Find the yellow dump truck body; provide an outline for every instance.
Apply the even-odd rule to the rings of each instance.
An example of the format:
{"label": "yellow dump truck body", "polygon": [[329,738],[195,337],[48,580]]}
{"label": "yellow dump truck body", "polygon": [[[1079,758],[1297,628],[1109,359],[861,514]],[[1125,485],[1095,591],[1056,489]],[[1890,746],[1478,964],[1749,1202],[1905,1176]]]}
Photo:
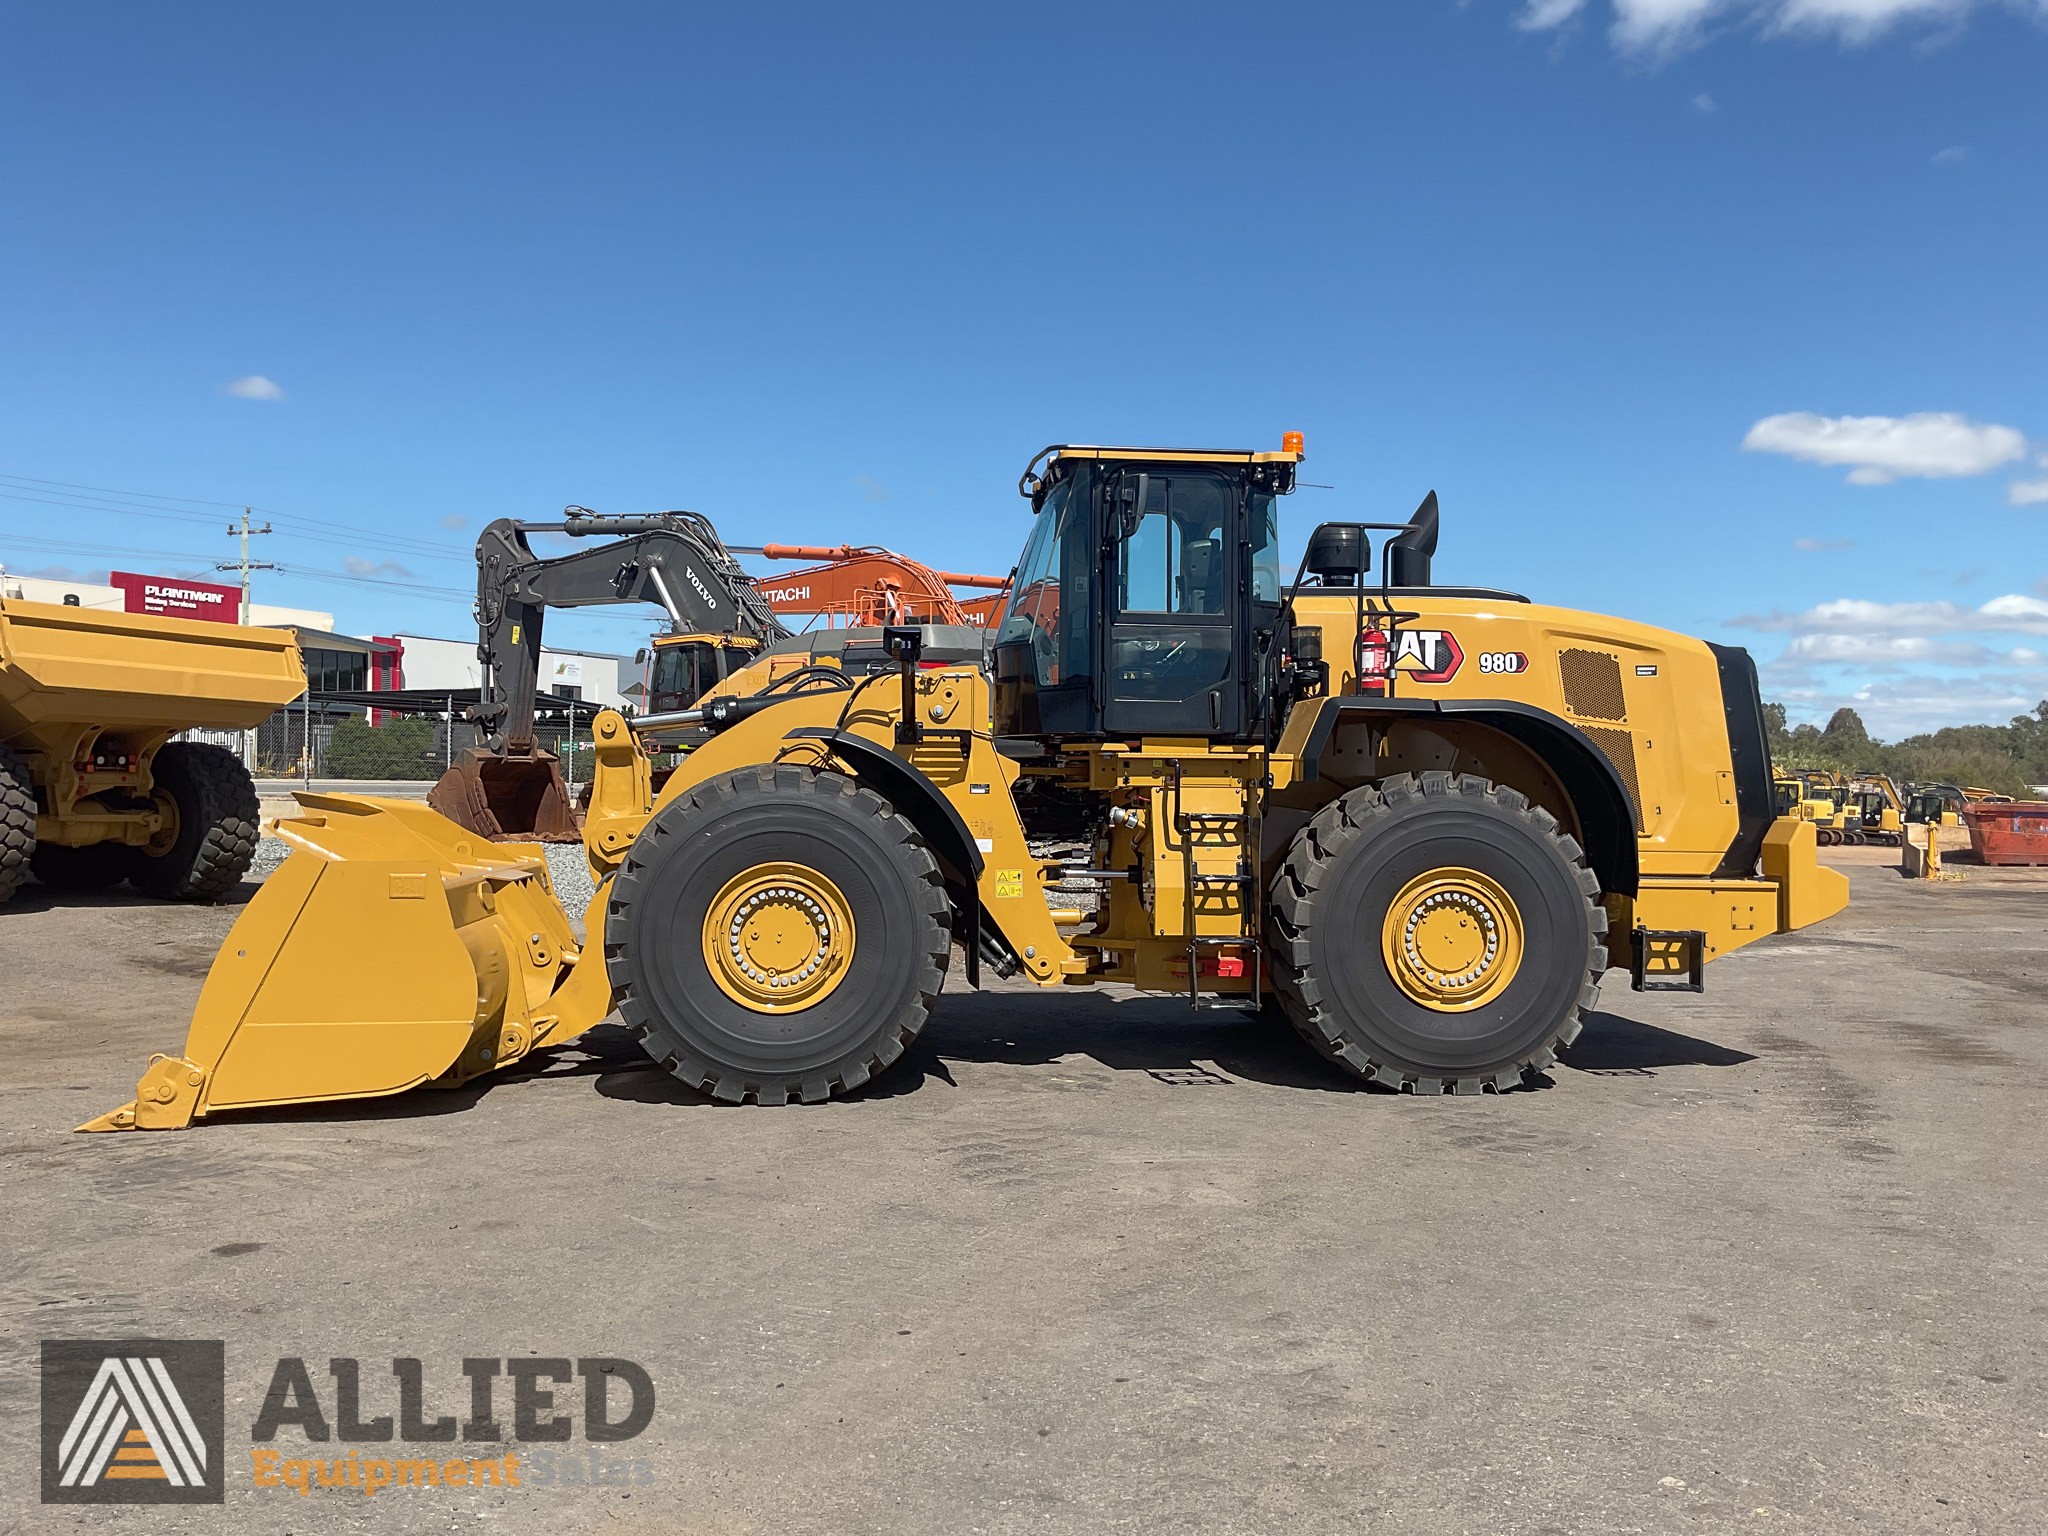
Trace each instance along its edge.
{"label": "yellow dump truck body", "polygon": [[296,642],[288,631],[0,599],[0,739],[22,752],[59,750],[84,727],[107,731],[173,734],[189,728],[248,729],[303,693],[306,682]]}
{"label": "yellow dump truck body", "polygon": [[286,631],[0,599],[0,743],[7,771],[17,803],[33,792],[33,830],[10,827],[8,836],[41,849],[86,849],[111,842],[162,855],[176,839],[174,795],[158,782],[158,755],[172,737],[193,728],[240,730],[252,727],[305,692],[304,670],[295,637]]}

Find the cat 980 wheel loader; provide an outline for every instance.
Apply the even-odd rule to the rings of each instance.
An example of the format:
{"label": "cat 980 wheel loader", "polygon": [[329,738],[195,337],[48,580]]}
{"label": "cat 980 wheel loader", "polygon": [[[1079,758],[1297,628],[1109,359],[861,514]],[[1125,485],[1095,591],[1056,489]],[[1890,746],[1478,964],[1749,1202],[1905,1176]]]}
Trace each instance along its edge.
{"label": "cat 980 wheel loader", "polygon": [[[598,886],[579,934],[555,901],[538,846],[484,843],[416,804],[314,794],[278,830],[297,850],[248,906],[209,973],[184,1052],[152,1061],[132,1102],[84,1129],[171,1128],[238,1107],[360,1097],[473,1079],[618,1015],[683,1082],[725,1102],[806,1103],[857,1089],[896,1062],[930,1017],[956,944],[967,986],[987,969],[1050,989],[1119,981],[1207,1006],[1276,1003],[1313,1048],[1363,1078],[1419,1093],[1507,1091],[1569,1044],[1611,965],[1645,988],[1699,988],[1703,964],[1755,939],[1823,920],[1847,904],[1846,880],[1815,862],[1812,826],[1775,815],[1761,704],[1747,653],[1622,620],[1550,607],[1498,589],[1433,584],[1435,497],[1407,524],[1324,523],[1290,584],[1278,565],[1278,499],[1294,487],[1300,436],[1275,453],[1062,447],[1040,453],[1020,481],[1034,518],[989,666],[926,663],[917,630],[887,630],[897,669],[825,686],[723,701],[659,722],[599,717],[594,795],[582,838]],[[1046,898],[1074,863],[1032,857],[1034,828],[1083,829],[1096,908],[1064,923]],[[713,728],[655,796],[635,729]]]}

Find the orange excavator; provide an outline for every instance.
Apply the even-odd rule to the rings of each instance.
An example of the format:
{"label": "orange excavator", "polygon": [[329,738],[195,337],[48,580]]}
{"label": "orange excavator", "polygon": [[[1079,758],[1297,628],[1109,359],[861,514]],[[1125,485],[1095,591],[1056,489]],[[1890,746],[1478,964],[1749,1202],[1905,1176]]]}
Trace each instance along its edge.
{"label": "orange excavator", "polygon": [[[808,560],[820,563],[785,574],[755,579],[754,593],[781,619],[811,621],[802,627],[807,634],[821,628],[878,628],[891,624],[942,625],[984,630],[994,624],[1008,595],[1009,577],[941,571],[879,546],[766,545],[733,547],[730,553],[774,560]],[[690,709],[709,691],[757,659],[776,642],[748,635],[674,630],[653,640],[646,686],[647,712],[661,714]],[[962,599],[953,592],[954,586],[980,590],[989,595]]]}
{"label": "orange excavator", "polygon": [[[772,560],[806,560],[824,563],[761,581],[759,589],[777,613],[820,615],[832,626],[937,623],[989,627],[1000,612],[1009,588],[1009,577],[940,571],[880,546],[823,546],[771,544],[734,550]],[[957,587],[984,591],[988,596],[962,599],[952,590]]]}
{"label": "orange excavator", "polygon": [[[982,636],[1006,596],[1009,578],[944,572],[879,547],[770,545],[731,550],[701,514],[682,512],[609,517],[572,506],[559,523],[494,522],[479,541],[478,622],[483,684],[473,717],[487,744],[462,754],[429,793],[429,806],[481,837],[573,841],[580,834],[557,758],[534,739],[534,714],[543,623],[547,609],[648,601],[666,610],[670,626],[640,658],[649,662],[646,704],[652,714],[682,711],[762,657],[797,648],[819,665],[844,666],[840,645],[794,631],[782,618],[822,618],[830,631],[914,624],[928,629],[927,649],[951,659],[979,659]],[[771,585],[742,571],[734,555],[821,561]],[[526,538],[532,531],[611,539],[553,559],[535,555]],[[957,585],[990,594],[962,601],[950,590]]]}

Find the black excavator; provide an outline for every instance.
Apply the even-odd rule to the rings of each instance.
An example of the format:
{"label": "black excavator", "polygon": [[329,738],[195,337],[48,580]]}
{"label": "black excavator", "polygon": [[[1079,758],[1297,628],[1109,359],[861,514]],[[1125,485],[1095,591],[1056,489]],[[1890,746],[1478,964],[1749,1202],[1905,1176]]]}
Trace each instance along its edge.
{"label": "black excavator", "polygon": [[[580,833],[556,754],[539,746],[534,729],[545,616],[549,609],[650,602],[664,610],[674,631],[704,642],[712,678],[721,679],[751,660],[762,646],[790,635],[704,515],[680,510],[647,514],[603,515],[573,505],[556,521],[495,520],[485,528],[477,543],[477,618],[481,695],[469,714],[485,745],[462,752],[427,797],[430,807],[479,835],[574,842]],[[551,559],[534,553],[528,537],[538,532],[606,540]]]}
{"label": "black excavator", "polygon": [[[470,831],[487,838],[574,842],[581,833],[557,754],[540,746],[534,730],[545,616],[548,610],[646,602],[666,612],[670,632],[658,642],[665,655],[683,648],[691,653],[689,693],[664,692],[657,708],[682,712],[756,662],[800,653],[805,662],[856,672],[893,668],[876,629],[831,629],[795,635],[776,616],[767,598],[703,514],[682,510],[643,514],[601,514],[572,505],[558,521],[495,520],[477,542],[477,615],[481,694],[468,715],[484,744],[460,754],[427,796],[431,808]],[[925,624],[926,655],[941,660],[980,659],[987,637],[979,628]],[[554,558],[536,555],[528,540],[536,532],[605,540]]]}

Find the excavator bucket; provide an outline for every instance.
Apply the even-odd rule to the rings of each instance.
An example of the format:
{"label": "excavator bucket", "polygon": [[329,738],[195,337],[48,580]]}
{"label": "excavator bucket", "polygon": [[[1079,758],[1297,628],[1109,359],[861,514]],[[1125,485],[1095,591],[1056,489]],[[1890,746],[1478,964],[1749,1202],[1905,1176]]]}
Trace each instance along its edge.
{"label": "excavator bucket", "polygon": [[451,1087],[583,1031],[610,1011],[610,990],[599,955],[585,959],[571,924],[554,897],[541,847],[484,841],[416,802],[301,793],[302,816],[275,825],[294,850],[238,917],[206,978],[182,1054],[152,1057],[133,1102],[78,1128],[83,1131],[182,1128],[217,1111],[390,1095],[427,1083]]}
{"label": "excavator bucket", "polygon": [[477,748],[465,751],[428,793],[427,805],[462,829],[492,840],[537,840],[543,842],[577,842],[581,835],[556,755],[542,750],[525,757],[500,756]]}

